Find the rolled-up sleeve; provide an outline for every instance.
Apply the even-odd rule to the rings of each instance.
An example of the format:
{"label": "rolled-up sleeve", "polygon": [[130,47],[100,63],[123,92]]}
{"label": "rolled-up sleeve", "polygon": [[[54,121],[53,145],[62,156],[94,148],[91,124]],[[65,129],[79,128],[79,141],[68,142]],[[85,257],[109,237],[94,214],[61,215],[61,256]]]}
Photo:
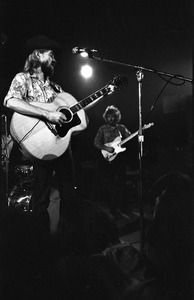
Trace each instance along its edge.
{"label": "rolled-up sleeve", "polygon": [[10,87],[7,94],[4,99],[4,106],[7,106],[7,101],[12,98],[15,98],[23,100],[25,99],[27,90],[26,85],[26,81],[25,77],[22,73],[18,73],[13,79],[11,83]]}

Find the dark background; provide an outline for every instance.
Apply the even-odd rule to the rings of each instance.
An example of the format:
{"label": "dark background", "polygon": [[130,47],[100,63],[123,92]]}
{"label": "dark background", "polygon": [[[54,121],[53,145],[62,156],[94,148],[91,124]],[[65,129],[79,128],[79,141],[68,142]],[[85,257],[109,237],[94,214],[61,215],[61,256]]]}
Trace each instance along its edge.
{"label": "dark background", "polygon": [[[1,20],[1,86],[0,90],[1,104],[1,114],[6,114],[10,120],[10,112],[5,109],[2,104],[12,79],[15,74],[22,69],[24,62],[24,56],[23,51],[26,41],[34,36],[43,34],[56,41],[63,47],[62,53],[57,57],[58,62],[55,75],[55,80],[62,85],[63,89],[73,95],[78,101],[106,85],[116,74],[122,74],[127,77],[129,83],[127,87],[102,100],[87,112],[90,121],[87,130],[72,138],[72,144],[76,164],[81,166],[81,173],[90,174],[99,153],[93,146],[93,141],[99,126],[103,124],[102,114],[107,106],[113,104],[121,110],[123,123],[133,132],[138,129],[139,121],[139,110],[138,87],[136,73],[138,69],[113,63],[106,63],[92,59],[85,60],[78,55],[72,55],[72,48],[76,46],[93,48],[98,50],[101,58],[136,66],[140,66],[172,74],[176,74],[192,79],[192,5],[187,1],[123,1],[99,1],[95,0],[85,1],[56,1],[35,0],[21,1],[1,0],[0,16]],[[145,132],[143,167],[146,174],[145,188],[158,176],[169,170],[179,170],[191,175],[192,169],[192,162],[191,157],[193,141],[192,134],[192,83],[174,80],[163,89],[169,77],[164,75],[163,79],[155,73],[145,71],[144,76],[142,94],[142,116],[146,123],[154,121],[154,126]],[[137,138],[127,144],[126,162],[130,170],[138,170],[138,155]],[[93,77],[87,80],[80,76],[80,67],[87,62],[93,67]],[[154,102],[155,106],[150,114],[149,112]]]}

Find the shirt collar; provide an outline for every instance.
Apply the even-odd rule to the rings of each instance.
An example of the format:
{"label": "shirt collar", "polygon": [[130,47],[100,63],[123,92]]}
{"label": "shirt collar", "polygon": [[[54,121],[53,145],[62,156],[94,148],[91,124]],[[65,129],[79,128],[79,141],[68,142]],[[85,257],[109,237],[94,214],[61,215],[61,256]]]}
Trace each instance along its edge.
{"label": "shirt collar", "polygon": [[47,79],[46,78],[45,82],[41,81],[36,74],[30,74],[30,77],[35,79],[39,81],[45,86],[49,85],[50,84],[50,80],[48,76]]}
{"label": "shirt collar", "polygon": [[114,130],[115,129],[119,126],[118,125],[117,123],[114,127],[109,124],[107,124],[108,127]]}

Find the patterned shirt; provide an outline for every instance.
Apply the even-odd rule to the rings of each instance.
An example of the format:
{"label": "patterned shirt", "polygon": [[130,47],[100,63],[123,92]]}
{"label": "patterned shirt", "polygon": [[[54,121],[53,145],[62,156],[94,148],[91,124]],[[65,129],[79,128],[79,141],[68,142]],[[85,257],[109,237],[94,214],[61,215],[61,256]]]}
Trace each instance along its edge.
{"label": "patterned shirt", "polygon": [[116,137],[121,137],[122,140],[126,138],[131,134],[130,132],[125,126],[121,124],[117,124],[116,127],[113,127],[108,124],[107,124],[100,127],[96,135],[94,142],[95,146],[99,149],[103,149],[103,146],[107,143],[113,142]]}
{"label": "patterned shirt", "polygon": [[7,101],[11,98],[15,98],[26,101],[31,102],[31,101],[44,102],[53,102],[58,93],[63,92],[62,88],[58,85],[52,82],[48,79],[44,82],[40,80],[35,76],[37,75],[31,75],[28,73],[21,72],[17,74],[16,75],[13,79],[8,92],[4,100],[4,105],[6,106],[7,105]]}

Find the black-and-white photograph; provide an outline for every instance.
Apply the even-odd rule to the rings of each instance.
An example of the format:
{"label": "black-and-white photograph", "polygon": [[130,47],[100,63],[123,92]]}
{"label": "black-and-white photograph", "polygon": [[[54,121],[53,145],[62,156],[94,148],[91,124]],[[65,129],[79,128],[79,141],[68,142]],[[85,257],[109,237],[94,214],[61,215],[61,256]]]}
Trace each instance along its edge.
{"label": "black-and-white photograph", "polygon": [[89,0],[78,1],[50,0],[1,0],[0,7],[1,32],[0,54],[0,92],[1,102],[0,111],[1,157],[0,212],[0,296],[2,300],[168,300],[194,300],[193,281],[193,235],[193,124],[193,33],[194,5],[188,1],[173,1]]}

